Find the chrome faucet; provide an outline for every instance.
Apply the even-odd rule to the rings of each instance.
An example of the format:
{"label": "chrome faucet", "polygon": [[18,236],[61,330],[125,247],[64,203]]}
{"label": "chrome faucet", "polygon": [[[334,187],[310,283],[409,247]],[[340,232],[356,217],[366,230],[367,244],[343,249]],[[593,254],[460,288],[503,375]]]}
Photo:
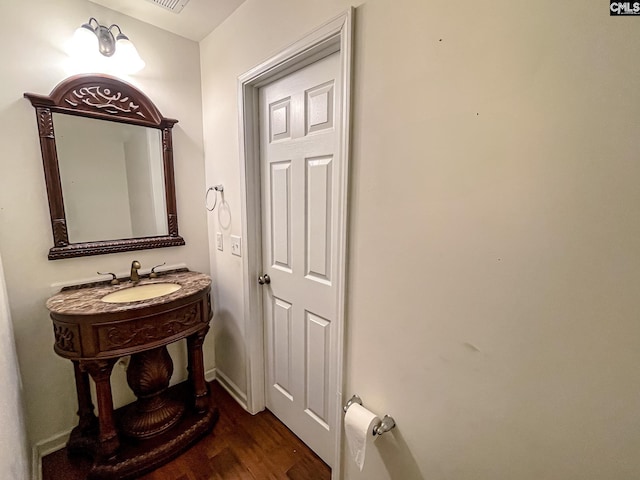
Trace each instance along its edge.
{"label": "chrome faucet", "polygon": [[140,279],[138,272],[138,271],[141,267],[141,264],[136,260],[134,260],[131,265],[130,280],[133,282],[138,282]]}

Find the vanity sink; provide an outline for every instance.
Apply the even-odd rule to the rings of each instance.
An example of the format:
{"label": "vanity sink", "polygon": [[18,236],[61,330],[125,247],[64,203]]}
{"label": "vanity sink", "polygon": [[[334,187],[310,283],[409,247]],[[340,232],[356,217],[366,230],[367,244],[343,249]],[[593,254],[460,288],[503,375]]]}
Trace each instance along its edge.
{"label": "vanity sink", "polygon": [[108,303],[127,303],[131,302],[151,299],[166,295],[177,291],[181,289],[181,285],[174,283],[151,283],[127,288],[111,293],[101,298],[102,301]]}

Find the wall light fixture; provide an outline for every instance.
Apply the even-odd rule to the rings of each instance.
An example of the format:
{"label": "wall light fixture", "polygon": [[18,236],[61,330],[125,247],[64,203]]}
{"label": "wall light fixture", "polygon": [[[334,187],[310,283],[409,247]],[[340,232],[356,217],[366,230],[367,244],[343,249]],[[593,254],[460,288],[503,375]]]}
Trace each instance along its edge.
{"label": "wall light fixture", "polygon": [[[113,24],[108,27],[100,24],[95,18],[91,17],[88,22],[80,26],[76,31],[74,35],[73,43],[77,53],[86,57],[90,57],[96,55],[98,51],[103,57],[111,57],[122,69],[128,73],[134,73],[144,68],[145,63],[141,58],[133,44],[117,24]],[[117,30],[117,35],[114,36],[113,30]]]}

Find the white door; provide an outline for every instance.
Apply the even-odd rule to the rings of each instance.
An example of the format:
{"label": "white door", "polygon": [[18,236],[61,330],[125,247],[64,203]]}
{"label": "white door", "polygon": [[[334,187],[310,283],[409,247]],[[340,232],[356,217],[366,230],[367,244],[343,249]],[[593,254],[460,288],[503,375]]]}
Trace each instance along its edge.
{"label": "white door", "polygon": [[262,206],[263,271],[271,282],[263,285],[263,303],[265,324],[266,380],[266,403],[268,408],[327,463],[333,467],[336,420],[337,328],[332,328],[337,314],[337,289],[334,277],[338,269],[335,253],[338,249],[337,182],[341,128],[341,102],[339,53],[335,53],[259,89]]}

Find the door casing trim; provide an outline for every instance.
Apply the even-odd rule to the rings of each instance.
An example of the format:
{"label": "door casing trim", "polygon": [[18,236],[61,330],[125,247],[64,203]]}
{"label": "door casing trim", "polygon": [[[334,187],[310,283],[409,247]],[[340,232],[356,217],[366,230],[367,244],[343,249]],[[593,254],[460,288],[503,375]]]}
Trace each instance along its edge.
{"label": "door casing trim", "polygon": [[347,260],[348,198],[351,119],[351,87],[353,52],[353,25],[354,7],[316,29],[301,39],[239,77],[238,82],[241,183],[242,195],[242,230],[245,252],[243,259],[243,301],[246,345],[245,349],[247,388],[247,409],[253,414],[265,409],[264,340],[264,326],[262,310],[262,291],[256,280],[262,269],[261,181],[260,168],[258,91],[260,87],[336,52],[340,54],[340,80],[343,90],[341,112],[340,152],[341,158],[338,174],[338,200],[335,211],[338,217],[338,239],[336,283],[337,288],[336,307],[337,350],[335,354],[336,360],[336,397],[335,453],[332,472],[333,480],[341,478],[341,445],[345,336]]}

